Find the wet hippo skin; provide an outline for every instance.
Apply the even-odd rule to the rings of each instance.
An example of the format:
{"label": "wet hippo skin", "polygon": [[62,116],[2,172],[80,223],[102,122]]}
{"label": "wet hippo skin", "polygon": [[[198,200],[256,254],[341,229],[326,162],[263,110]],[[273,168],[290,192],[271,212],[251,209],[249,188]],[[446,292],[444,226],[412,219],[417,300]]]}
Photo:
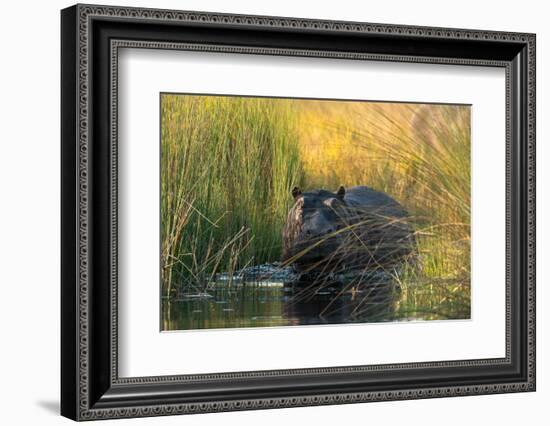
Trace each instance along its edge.
{"label": "wet hippo skin", "polygon": [[412,251],[414,243],[414,233],[409,221],[408,213],[397,201],[385,194],[365,186],[357,186],[346,189],[342,185],[335,193],[324,189],[303,192],[298,188],[294,188],[292,192],[295,203],[288,213],[287,220],[283,230],[283,242],[282,261],[303,272],[328,273],[340,273],[348,271],[369,270],[389,270],[400,264]]}

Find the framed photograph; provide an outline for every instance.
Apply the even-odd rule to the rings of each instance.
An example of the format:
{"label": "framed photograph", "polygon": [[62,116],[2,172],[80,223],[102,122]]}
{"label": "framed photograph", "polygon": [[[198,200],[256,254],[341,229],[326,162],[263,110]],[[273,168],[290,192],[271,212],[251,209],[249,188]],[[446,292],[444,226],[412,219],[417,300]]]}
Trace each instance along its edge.
{"label": "framed photograph", "polygon": [[535,391],[535,34],[84,5],[77,5],[61,11],[62,91],[62,266],[61,299],[62,340],[61,413],[68,418],[86,420],[515,392]]}

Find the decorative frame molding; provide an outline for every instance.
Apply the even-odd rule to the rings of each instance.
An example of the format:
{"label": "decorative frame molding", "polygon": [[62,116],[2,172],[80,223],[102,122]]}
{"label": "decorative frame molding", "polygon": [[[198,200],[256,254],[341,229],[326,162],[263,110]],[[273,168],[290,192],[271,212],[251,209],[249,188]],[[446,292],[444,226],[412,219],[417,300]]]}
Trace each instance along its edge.
{"label": "decorative frame molding", "polygon": [[[62,415],[80,420],[316,405],[527,391],[535,391],[535,36],[531,34],[301,19],[83,5],[77,5],[62,12],[62,121],[62,222]],[[506,358],[441,362],[212,374],[202,375],[119,378],[117,364],[117,125],[117,91],[118,49],[124,47],[210,51],[247,54],[310,56],[331,58],[492,66],[506,68],[507,225],[506,294]],[[123,39],[110,36],[106,44],[93,27],[95,23],[109,23],[109,30],[129,21],[153,28],[168,24],[191,28],[214,26],[231,30],[251,29],[255,31],[274,30],[291,34],[313,32],[329,36],[347,34],[353,37],[371,36],[381,40],[378,49],[384,49],[384,40],[402,40],[409,43],[465,43],[469,46],[502,46],[501,57],[471,56],[457,57],[335,50],[270,47],[189,42],[166,39],[157,41],[134,39],[132,33]],[[280,378],[326,377],[388,371],[465,369],[493,365],[521,371],[515,380],[421,387],[399,386],[394,389],[278,394],[263,398],[216,397],[204,400],[185,397],[175,401],[162,397],[162,387],[183,385],[220,386],[221,382],[235,379],[255,381]],[[108,155],[110,164],[102,166],[110,172],[108,182],[97,181],[90,158]],[[109,147],[93,147],[94,129],[100,117],[108,119],[102,125],[110,141]],[[94,254],[99,240],[109,254],[108,271],[98,271]],[[102,96],[108,98],[108,117],[95,103]],[[138,387],[151,392],[151,398],[140,399],[132,393]],[[108,226],[109,238],[97,236],[94,229]],[[90,277],[108,275],[108,284],[99,284]],[[102,63],[95,54],[101,49],[109,64]],[[521,253],[521,265],[512,264],[512,256]],[[515,351],[519,350],[525,358],[519,367]],[[511,306],[513,301],[522,302],[521,312]],[[512,211],[517,202],[523,210],[518,215]],[[110,307],[99,313],[97,303]],[[108,189],[108,194],[97,192],[96,188]],[[519,153],[512,146],[517,139]],[[106,210],[99,219],[98,209]],[[92,68],[101,65],[101,72]]]}

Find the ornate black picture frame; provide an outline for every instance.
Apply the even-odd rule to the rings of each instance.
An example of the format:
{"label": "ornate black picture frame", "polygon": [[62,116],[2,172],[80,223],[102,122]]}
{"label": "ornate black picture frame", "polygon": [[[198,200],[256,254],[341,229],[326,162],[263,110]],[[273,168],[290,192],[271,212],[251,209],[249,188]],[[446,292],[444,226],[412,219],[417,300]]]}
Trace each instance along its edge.
{"label": "ornate black picture frame", "polygon": [[[61,12],[62,89],[61,150],[62,232],[61,335],[61,414],[75,420],[84,420],[256,409],[528,391],[535,391],[535,34],[517,33],[222,14],[83,5],[76,5]],[[122,47],[189,50],[369,60],[502,67],[506,72],[507,215],[506,238],[506,352],[505,358],[362,366],[329,366],[322,368],[172,376],[124,378],[118,377],[117,336],[117,51]]]}

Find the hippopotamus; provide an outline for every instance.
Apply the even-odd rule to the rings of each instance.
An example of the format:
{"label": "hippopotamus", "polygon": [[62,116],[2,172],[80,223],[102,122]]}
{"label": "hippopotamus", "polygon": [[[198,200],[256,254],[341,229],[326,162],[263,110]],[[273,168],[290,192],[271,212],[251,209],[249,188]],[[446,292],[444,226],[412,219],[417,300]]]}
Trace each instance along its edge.
{"label": "hippopotamus", "polygon": [[289,212],[283,231],[283,241],[282,260],[284,264],[291,265],[299,272],[318,272],[377,271],[391,271],[404,262],[414,249],[414,233],[408,219],[408,213],[396,200],[384,193],[365,186],[357,186],[347,189],[341,186],[335,193],[324,189],[303,192],[296,186],[292,191],[294,203]]}

